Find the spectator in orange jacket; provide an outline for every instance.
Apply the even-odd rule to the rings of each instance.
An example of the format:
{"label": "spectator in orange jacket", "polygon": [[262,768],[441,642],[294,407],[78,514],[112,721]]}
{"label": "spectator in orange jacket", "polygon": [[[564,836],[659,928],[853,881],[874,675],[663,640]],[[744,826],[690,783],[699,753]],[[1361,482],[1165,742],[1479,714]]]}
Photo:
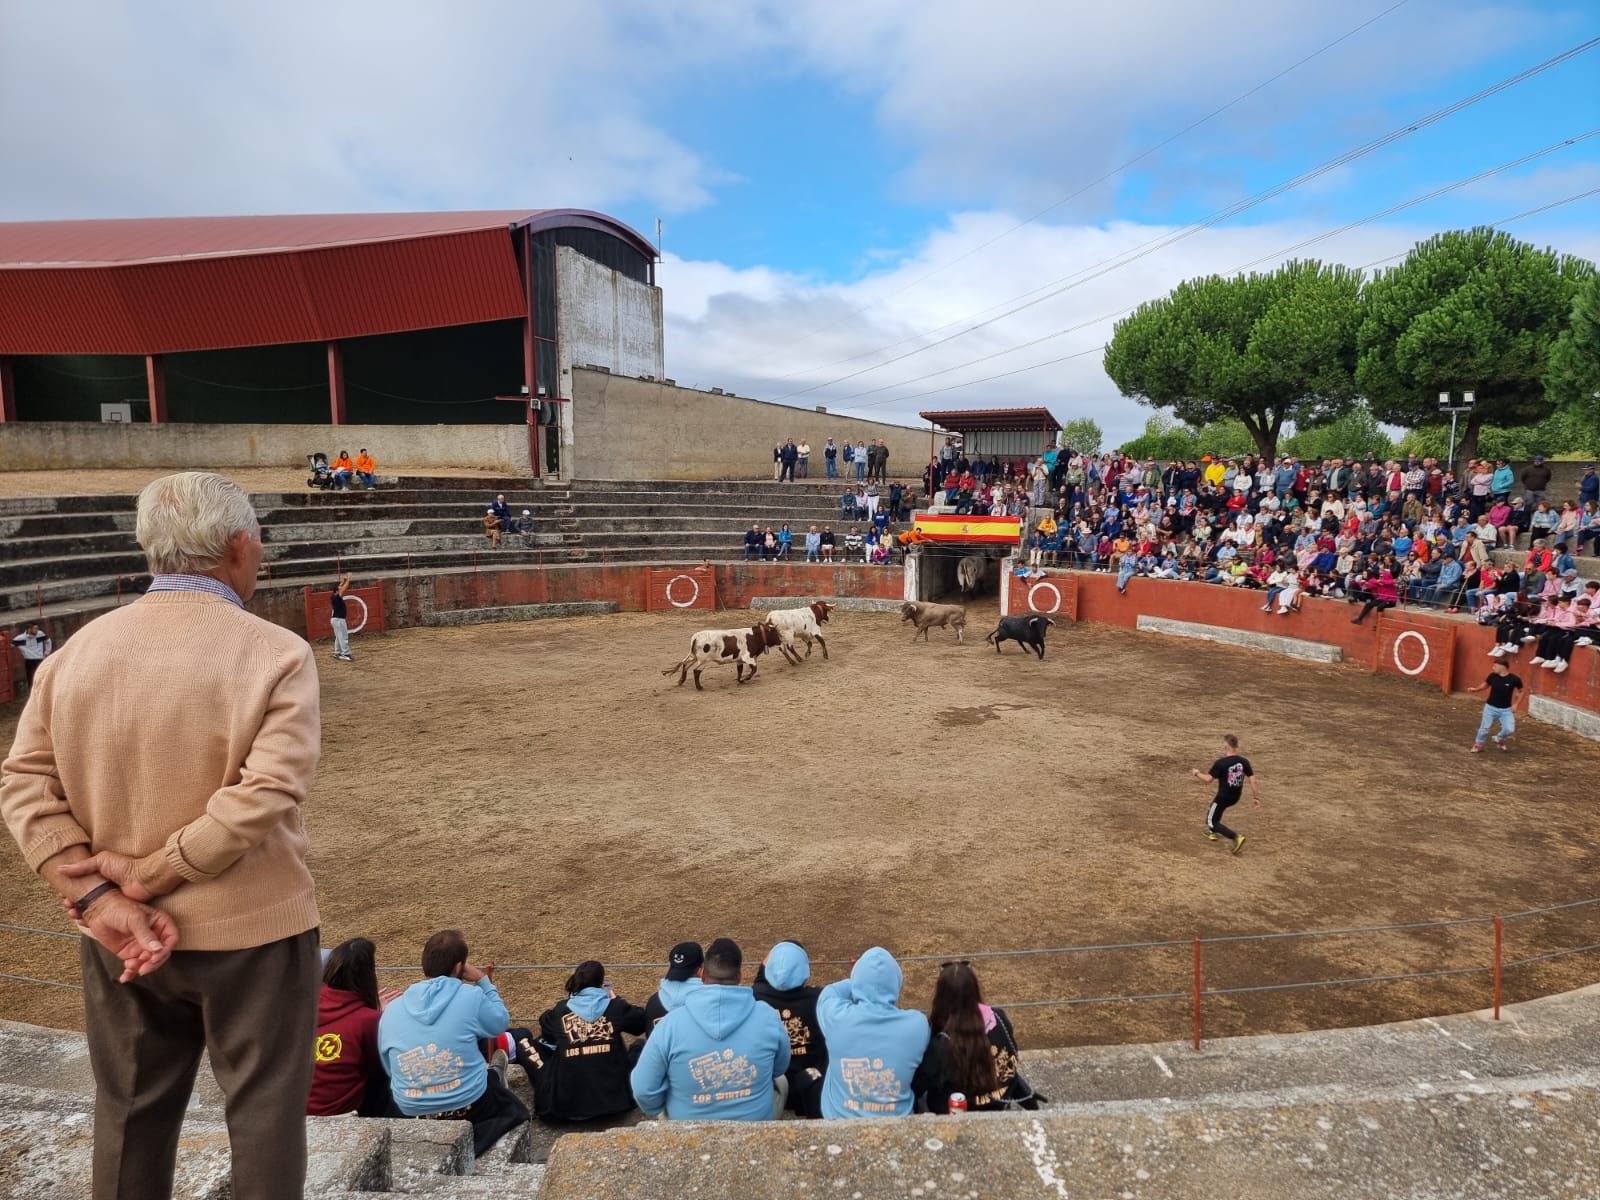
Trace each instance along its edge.
{"label": "spectator in orange jacket", "polygon": [[366,448],[361,448],[355,460],[354,465],[355,473],[361,480],[367,490],[374,490],[376,465],[375,460],[371,457]]}
{"label": "spectator in orange jacket", "polygon": [[355,468],[347,450],[341,449],[332,467],[335,486],[338,490],[350,490],[350,484]]}

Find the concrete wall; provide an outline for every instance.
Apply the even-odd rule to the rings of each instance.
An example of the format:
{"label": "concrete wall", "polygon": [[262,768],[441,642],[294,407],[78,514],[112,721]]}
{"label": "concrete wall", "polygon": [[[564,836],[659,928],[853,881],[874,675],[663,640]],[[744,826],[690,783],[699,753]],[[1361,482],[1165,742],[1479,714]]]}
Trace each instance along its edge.
{"label": "concrete wall", "polygon": [[531,475],[528,429],[525,424],[477,425],[178,424],[160,425],[87,422],[19,422],[0,424],[0,470],[105,469],[159,467],[186,468],[273,467],[304,468],[307,453],[321,449],[331,456],[342,447],[354,454],[362,446],[369,448],[383,473],[422,471],[434,467],[482,468],[493,473]]}
{"label": "concrete wall", "polygon": [[787,438],[807,437],[812,447],[811,477],[823,478],[822,447],[828,437],[873,440],[882,437],[890,451],[890,475],[918,479],[929,457],[929,432],[904,426],[820,413],[815,410],[702,391],[574,367],[572,374],[573,470],[577,479],[771,479],[773,445]]}
{"label": "concrete wall", "polygon": [[[558,293],[557,330],[561,396],[572,397],[574,384],[573,369],[596,363],[624,376],[648,376],[659,380],[665,375],[662,294],[659,288],[638,282],[567,247],[557,249],[556,270]],[[574,416],[566,405],[560,410],[561,475],[570,480],[581,467],[575,456]]]}

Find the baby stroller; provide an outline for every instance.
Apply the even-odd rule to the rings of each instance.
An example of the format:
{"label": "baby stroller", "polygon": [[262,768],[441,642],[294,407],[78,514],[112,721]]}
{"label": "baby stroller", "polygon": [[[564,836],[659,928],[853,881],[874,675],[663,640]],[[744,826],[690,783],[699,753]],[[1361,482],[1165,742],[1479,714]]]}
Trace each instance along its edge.
{"label": "baby stroller", "polygon": [[307,481],[307,486],[327,490],[333,487],[334,477],[325,454],[321,452],[307,454],[310,476]]}

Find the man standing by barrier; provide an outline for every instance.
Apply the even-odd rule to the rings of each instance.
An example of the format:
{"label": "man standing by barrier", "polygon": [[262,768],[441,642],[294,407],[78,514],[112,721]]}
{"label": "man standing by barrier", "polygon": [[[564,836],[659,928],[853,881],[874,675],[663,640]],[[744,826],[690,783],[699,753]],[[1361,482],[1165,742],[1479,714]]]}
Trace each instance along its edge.
{"label": "man standing by barrier", "polygon": [[347,618],[347,607],[345,596],[351,585],[351,573],[346,573],[330,598],[330,625],[334,640],[334,656],[337,661],[353,662],[350,648]]}
{"label": "man standing by barrier", "polygon": [[1214,780],[1217,785],[1217,792],[1208,810],[1205,835],[1208,840],[1215,841],[1220,837],[1229,839],[1233,844],[1232,853],[1237,854],[1241,851],[1246,838],[1221,823],[1222,814],[1241,799],[1244,786],[1248,779],[1254,807],[1260,808],[1259,788],[1250,761],[1239,754],[1239,743],[1236,735],[1230,733],[1223,736],[1224,755],[1213,763],[1207,773],[1192,768],[1191,775],[1198,781],[1208,784]]}
{"label": "man standing by barrier", "polygon": [[215,473],[188,472],[155,479],[139,496],[135,532],[154,576],[145,596],[86,625],[42,667],[0,775],[0,811],[26,862],[70,905],[80,924],[85,1026],[94,1081],[93,1193],[97,1200],[171,1196],[178,1139],[203,1051],[224,1093],[232,1156],[230,1195],[239,1200],[292,1200],[303,1192],[306,1163],[305,1107],[311,1080],[319,982],[318,915],[300,809],[313,780],[320,749],[319,682],[310,648],[302,638],[245,611],[262,557],[259,524],[246,494]]}
{"label": "man standing by barrier", "polygon": [[1471,753],[1480,753],[1495,721],[1499,722],[1500,732],[1494,743],[1502,751],[1508,750],[1507,740],[1515,731],[1514,707],[1516,695],[1525,686],[1520,677],[1510,672],[1506,658],[1498,658],[1483,684],[1465,690],[1474,693],[1487,691],[1487,696],[1479,728],[1471,748]]}

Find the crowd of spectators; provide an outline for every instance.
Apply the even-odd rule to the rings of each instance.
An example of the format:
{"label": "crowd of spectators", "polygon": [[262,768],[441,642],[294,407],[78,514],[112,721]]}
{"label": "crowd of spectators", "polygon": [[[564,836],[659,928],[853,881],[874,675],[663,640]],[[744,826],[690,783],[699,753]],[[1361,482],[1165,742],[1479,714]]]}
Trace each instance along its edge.
{"label": "crowd of spectators", "polygon": [[[853,443],[847,438],[838,443],[830,436],[821,449],[826,479],[831,480],[843,477],[887,484],[889,449],[881,438],[870,443],[860,438]],[[792,438],[776,444],[773,449],[773,478],[781,482],[808,478],[813,449],[807,439],[802,437],[798,443]]]}
{"label": "crowd of spectators", "polygon": [[[1027,547],[1028,566],[1064,565],[1117,573],[1119,591],[1137,576],[1192,580],[1262,591],[1265,609],[1289,617],[1308,595],[1342,598],[1362,606],[1352,620],[1401,603],[1473,608],[1486,623],[1510,608],[1526,618],[1550,617],[1544,603],[1579,592],[1575,557],[1600,535],[1593,466],[1586,467],[1575,500],[1553,502],[1545,493],[1551,473],[1540,458],[1522,472],[1520,494],[1509,465],[1475,462],[1463,483],[1431,459],[1302,462],[1294,456],[1215,458],[1159,465],[1114,455],[1082,456],[1063,450],[1052,463],[1041,457],[1027,472],[1036,489],[1012,502],[1036,502],[1041,470],[1051,502],[1034,523]],[[1516,550],[1523,535],[1530,539],[1525,557],[1496,567],[1490,553],[1497,548]],[[957,463],[963,482],[970,467]]]}
{"label": "crowd of spectators", "polygon": [[462,934],[449,929],[430,937],[422,952],[423,979],[403,990],[379,991],[373,942],[357,937],[326,955],[313,1057],[315,1066],[307,1112],[313,1116],[358,1115],[470,1121],[478,1155],[531,1116],[506,1083],[510,1065],[525,1071],[537,1117],[552,1122],[583,1122],[639,1110],[669,1119],[767,1120],[784,1116],[836,1119],[953,1111],[1038,1107],[1040,1100],[1022,1074],[1014,1031],[1005,1011],[985,1003],[977,976],[966,960],[941,963],[928,1014],[901,1006],[902,970],[888,950],[873,946],[853,961],[848,976],[823,986],[812,983],[810,958],[802,946],[789,940],[773,946],[748,985],[742,951],[730,938],[674,946],[658,990],[640,1007],[619,996],[598,960],[580,963],[566,981],[563,997],[528,1027],[515,1026],[492,980],[493,966],[475,967]]}

